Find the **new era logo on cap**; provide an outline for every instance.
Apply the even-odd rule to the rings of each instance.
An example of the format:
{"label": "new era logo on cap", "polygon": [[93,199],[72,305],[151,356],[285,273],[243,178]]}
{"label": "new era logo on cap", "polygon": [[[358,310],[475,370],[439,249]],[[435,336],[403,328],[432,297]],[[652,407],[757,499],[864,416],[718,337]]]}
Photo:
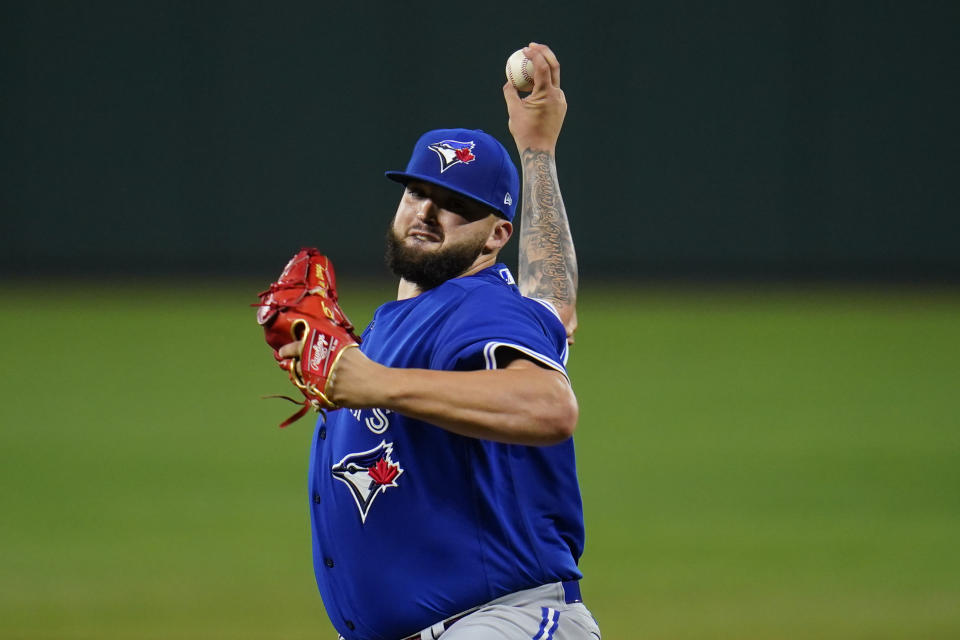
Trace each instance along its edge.
{"label": "new era logo on cap", "polygon": [[441,174],[454,165],[462,163],[466,164],[475,161],[476,157],[472,152],[476,145],[474,141],[464,142],[453,140],[444,140],[428,145],[427,148],[435,152],[440,160],[441,166],[440,170]]}

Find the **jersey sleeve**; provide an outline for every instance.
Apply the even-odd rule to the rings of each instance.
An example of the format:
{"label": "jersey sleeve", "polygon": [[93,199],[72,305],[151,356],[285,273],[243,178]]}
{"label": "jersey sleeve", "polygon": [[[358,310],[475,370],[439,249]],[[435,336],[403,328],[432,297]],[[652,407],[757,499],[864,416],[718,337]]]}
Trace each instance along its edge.
{"label": "jersey sleeve", "polygon": [[438,335],[438,345],[431,362],[431,368],[450,370],[500,369],[516,354],[540,365],[567,375],[565,368],[567,353],[566,332],[556,312],[541,302],[523,297],[508,288],[492,287],[481,287],[467,295],[453,311]]}

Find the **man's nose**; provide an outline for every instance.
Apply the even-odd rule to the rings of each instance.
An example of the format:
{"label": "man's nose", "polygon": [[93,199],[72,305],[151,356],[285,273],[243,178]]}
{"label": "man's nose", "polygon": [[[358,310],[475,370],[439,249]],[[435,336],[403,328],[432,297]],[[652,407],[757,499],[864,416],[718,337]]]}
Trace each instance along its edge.
{"label": "man's nose", "polygon": [[436,203],[429,197],[423,197],[418,208],[417,215],[418,219],[425,221],[432,221],[436,219],[438,210]]}

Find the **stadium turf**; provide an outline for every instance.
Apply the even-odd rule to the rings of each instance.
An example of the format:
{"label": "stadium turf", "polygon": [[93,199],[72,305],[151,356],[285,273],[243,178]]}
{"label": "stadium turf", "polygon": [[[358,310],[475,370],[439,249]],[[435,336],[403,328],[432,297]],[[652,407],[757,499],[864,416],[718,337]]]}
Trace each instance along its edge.
{"label": "stadium turf", "polygon": [[[583,591],[607,638],[960,638],[960,297],[956,292],[840,288],[584,287],[570,369],[582,408],[577,444],[588,531]],[[8,284],[0,287],[3,366],[0,375],[0,637],[49,639],[174,638],[335,638],[316,592],[310,564],[305,472],[311,425],[304,420],[282,431],[275,427],[294,407],[259,395],[287,391],[283,373],[274,367],[248,306],[261,283],[214,283],[182,289],[173,282],[90,287],[76,283]],[[345,309],[362,326],[391,288],[342,284]]]}

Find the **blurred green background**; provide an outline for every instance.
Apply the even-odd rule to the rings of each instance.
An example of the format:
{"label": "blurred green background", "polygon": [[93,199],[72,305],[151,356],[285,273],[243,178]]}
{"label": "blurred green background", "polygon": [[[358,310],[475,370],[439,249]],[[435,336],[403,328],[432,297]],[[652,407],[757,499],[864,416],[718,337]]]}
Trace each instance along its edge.
{"label": "blurred green background", "polygon": [[[849,287],[601,287],[583,287],[581,326],[569,365],[582,408],[577,445],[589,540],[582,562],[585,596],[608,638],[954,638],[960,636],[960,443],[957,363],[960,359],[960,296],[955,291]],[[204,285],[144,281],[41,289],[24,285],[0,287],[4,363],[0,412],[0,638],[335,638],[317,595],[310,563],[306,468],[311,426],[306,420],[278,430],[293,405],[258,396],[287,390],[247,305],[262,282],[212,281]],[[393,287],[342,282],[343,302],[356,323],[364,324]]]}
{"label": "blurred green background", "polygon": [[382,234],[400,193],[381,173],[404,164],[414,139],[427,128],[467,125],[509,140],[501,88],[505,57],[530,40],[549,43],[560,58],[569,111],[558,149],[559,175],[580,258],[582,323],[569,366],[582,408],[577,444],[588,532],[583,591],[607,638],[959,638],[960,634],[960,195],[960,2],[705,1],[584,3],[276,2],[10,0],[0,7],[0,639],[334,638],[313,582],[306,497],[308,422],[278,430],[293,406],[258,396],[287,391],[247,307],[300,245],[316,245],[335,260],[348,314],[361,326],[396,289],[382,266]]}

